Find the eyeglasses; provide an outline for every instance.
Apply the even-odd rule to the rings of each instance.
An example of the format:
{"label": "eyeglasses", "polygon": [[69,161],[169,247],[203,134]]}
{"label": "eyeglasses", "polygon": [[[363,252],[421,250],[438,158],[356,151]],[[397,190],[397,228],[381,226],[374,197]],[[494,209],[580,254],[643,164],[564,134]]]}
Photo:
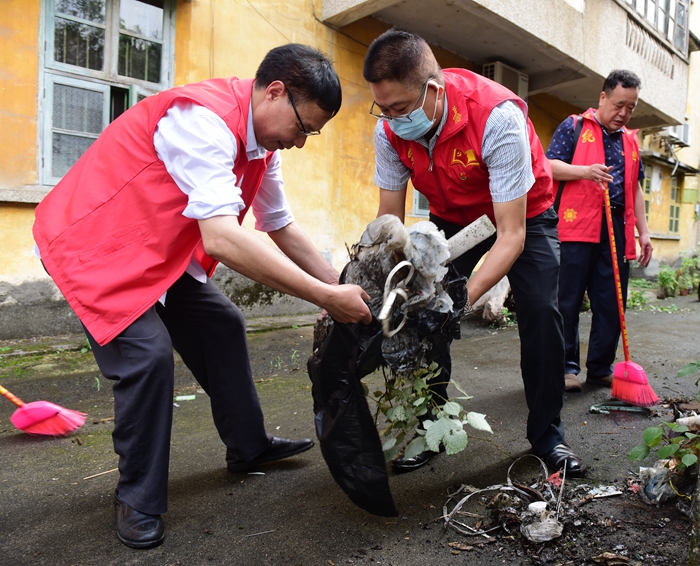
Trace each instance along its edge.
{"label": "eyeglasses", "polygon": [[374,100],[368,113],[375,118],[387,121],[391,121],[395,120],[412,122],[410,115],[417,107],[419,102],[423,97],[423,104],[427,95],[427,87],[430,81],[434,80],[434,77],[429,77],[424,84],[416,101],[409,112],[401,115],[393,116],[386,115],[382,113],[377,113],[374,111],[376,104]]}
{"label": "eyeglasses", "polygon": [[288,97],[293,109],[300,126],[301,126],[301,130],[298,133],[299,136],[313,136],[320,135],[322,131],[316,130],[307,130],[303,123],[297,110],[294,101],[292,97],[291,92],[285,85]]}

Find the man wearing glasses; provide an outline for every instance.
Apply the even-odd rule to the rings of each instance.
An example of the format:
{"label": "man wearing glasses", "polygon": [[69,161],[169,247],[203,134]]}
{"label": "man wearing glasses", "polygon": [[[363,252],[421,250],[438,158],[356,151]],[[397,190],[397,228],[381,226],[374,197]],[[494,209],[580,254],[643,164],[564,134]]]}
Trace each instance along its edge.
{"label": "man wearing glasses", "polygon": [[[174,377],[173,346],[211,399],[213,420],[226,449],[228,470],[239,473],[306,451],[314,445],[310,439],[292,440],[268,436],[252,378],[243,315],[209,279],[218,261],[258,282],[318,305],[340,322],[371,322],[366,293],[355,285],[338,285],[338,273],[327,263],[296,224],[285,197],[278,149],[303,148],[308,136],[316,135],[339,110],[342,96],[339,79],[329,60],[313,48],[292,43],[269,51],[252,80],[215,79],[171,89],[141,101],[111,124],[37,208],[34,235],[42,261],[84,326],[102,374],[114,382],[115,416],[113,438],[120,474],[115,497],[117,535],[125,545],[136,548],[154,547],[165,539],[162,515],[166,510]],[[250,207],[254,213],[257,229],[268,233],[290,262],[239,224]]]}
{"label": "man wearing glasses", "polygon": [[[557,307],[557,282],[559,267],[559,241],[557,235],[557,216],[553,210],[551,169],[527,113],[526,103],[501,85],[463,69],[441,69],[426,41],[410,32],[390,29],[373,41],[366,54],[363,73],[374,99],[370,112],[377,120],[374,137],[376,159],[375,182],[381,190],[378,216],[391,213],[404,220],[408,179],[430,202],[430,219],[449,237],[485,213],[497,226],[497,233],[453,262],[458,271],[469,278],[467,309],[504,276],[508,275],[515,299],[521,345],[521,369],[529,411],[527,437],[534,450],[554,470],[565,468],[568,476],[580,476],[584,472],[579,458],[565,442],[562,422],[564,349],[562,319]],[[449,353],[436,360],[443,370],[430,386],[439,405],[446,401],[451,369]],[[425,465],[435,453],[428,451],[411,458],[399,456],[392,464],[396,472],[408,472]],[[472,270],[488,251],[483,263],[473,277]]]}

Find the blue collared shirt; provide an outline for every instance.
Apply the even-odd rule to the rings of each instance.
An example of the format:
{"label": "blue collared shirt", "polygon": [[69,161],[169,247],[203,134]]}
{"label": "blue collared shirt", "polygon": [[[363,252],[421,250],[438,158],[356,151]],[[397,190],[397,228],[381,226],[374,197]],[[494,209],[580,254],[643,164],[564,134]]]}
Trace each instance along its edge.
{"label": "blue collared shirt", "polygon": [[[610,193],[611,204],[624,207],[625,201],[625,165],[622,135],[624,128],[614,132],[608,133],[605,128],[601,126],[603,133],[603,138],[605,161],[605,165],[614,167],[610,173],[614,181],[608,185]],[[573,156],[572,150],[573,146],[574,122],[572,117],[568,117],[556,129],[546,153],[546,158],[559,160],[570,164]],[[640,159],[639,164],[638,183],[644,179],[643,165]]]}

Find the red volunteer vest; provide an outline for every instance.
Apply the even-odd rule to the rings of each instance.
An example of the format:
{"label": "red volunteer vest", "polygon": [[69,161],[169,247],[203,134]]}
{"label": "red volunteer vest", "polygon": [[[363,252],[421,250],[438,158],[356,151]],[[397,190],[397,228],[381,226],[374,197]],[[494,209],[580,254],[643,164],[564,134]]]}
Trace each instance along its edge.
{"label": "red volunteer vest", "polygon": [[[603,192],[596,182],[585,180],[567,181],[563,189],[559,210],[560,221],[558,227],[560,240],[576,242],[599,242],[604,212]],[[634,228],[636,223],[634,208],[638,184],[639,158],[639,149],[636,135],[637,131],[624,129],[622,135],[625,166],[625,256],[630,260],[636,258],[636,249]],[[605,163],[602,128],[594,117],[595,110],[591,108],[582,115],[583,123],[580,135],[571,163],[575,165],[589,165],[593,163]]]}
{"label": "red volunteer vest", "polygon": [[[464,69],[444,69],[444,75],[449,115],[433,151],[432,162],[425,147],[416,142],[404,140],[393,133],[388,124],[384,124],[386,135],[403,163],[411,170],[411,179],[414,187],[428,199],[432,213],[445,220],[465,226],[485,214],[495,223],[492,199],[489,190],[489,174],[481,154],[483,134],[486,122],[493,108],[505,100],[514,100],[526,111],[526,104],[510,91],[497,83]],[[551,168],[530,120],[527,121],[535,183],[528,193],[527,202],[527,217],[531,218],[547,210],[553,203]]]}
{"label": "red volunteer vest", "polygon": [[111,123],[55,187],[37,207],[33,234],[41,253],[43,263],[72,308],[99,344],[103,345],[114,338],[153,305],[184,272],[194,254],[210,275],[217,262],[205,254],[197,221],[181,215],[189,201],[170,176],[156,154],[153,137],[158,121],[176,100],[190,100],[211,110],[222,118],[236,138],[237,150],[233,171],[239,182],[246,208],[239,217],[239,223],[254,199],[271,156],[248,163],[245,149],[248,116],[253,80],[234,79],[215,79],[171,89],[144,99]]}

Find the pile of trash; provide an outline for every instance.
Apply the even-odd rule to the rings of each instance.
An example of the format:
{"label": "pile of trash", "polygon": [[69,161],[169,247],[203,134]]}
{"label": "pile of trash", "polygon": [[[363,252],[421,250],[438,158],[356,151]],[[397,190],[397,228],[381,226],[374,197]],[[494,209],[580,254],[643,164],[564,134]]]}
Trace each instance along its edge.
{"label": "pile of trash", "polygon": [[414,370],[430,366],[446,349],[450,341],[460,337],[460,319],[466,300],[466,278],[459,275],[448,263],[494,233],[495,229],[485,215],[449,240],[432,222],[419,222],[407,229],[396,216],[385,215],[371,222],[351,252],[351,259],[343,271],[340,282],[360,285],[369,295],[373,321],[369,325],[336,323],[327,314],[318,321],[314,330],[313,352],[306,365],[312,384],[316,431],[323,456],[333,477],[355,504],[376,515],[393,516],[398,515],[389,489],[383,448],[360,379],[382,366],[393,372],[411,374]]}
{"label": "pile of trash", "polygon": [[[595,499],[621,495],[622,491],[614,486],[579,484],[569,489],[564,471],[560,470],[550,475],[544,462],[536,456],[529,454],[515,460],[508,469],[506,483],[479,489],[465,484],[449,497],[443,508],[443,514],[440,518],[446,529],[450,528],[466,536],[476,537],[482,541],[491,542],[498,531],[511,535],[519,533],[526,539],[535,543],[543,543],[560,537],[564,529],[564,522],[569,521],[575,524],[581,507]],[[535,458],[541,466],[541,473],[535,481],[527,484],[513,480],[511,476],[513,468],[523,458]]]}

